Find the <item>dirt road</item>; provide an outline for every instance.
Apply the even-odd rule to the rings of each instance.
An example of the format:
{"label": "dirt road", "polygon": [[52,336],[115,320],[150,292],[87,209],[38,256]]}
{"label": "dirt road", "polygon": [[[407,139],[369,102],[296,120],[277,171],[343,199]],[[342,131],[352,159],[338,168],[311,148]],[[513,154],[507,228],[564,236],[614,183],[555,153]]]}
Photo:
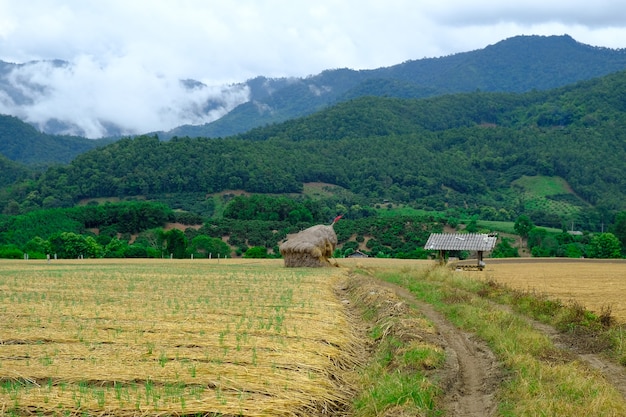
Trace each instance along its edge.
{"label": "dirt road", "polygon": [[[442,378],[442,387],[445,391],[444,406],[447,416],[463,417],[472,416],[496,416],[497,404],[494,395],[503,377],[497,358],[483,341],[468,333],[457,328],[429,304],[419,300],[406,288],[369,277],[368,284],[393,291],[397,297],[420,311],[426,318],[432,322],[437,330],[438,342],[446,351],[446,363]],[[574,337],[561,334],[552,327],[528,318],[525,318],[536,330],[546,334],[565,355],[581,362],[601,373],[626,399],[626,368],[611,361],[595,351],[592,343],[584,343],[579,336]],[[505,309],[512,314],[516,314],[507,306],[496,305],[500,308]]]}

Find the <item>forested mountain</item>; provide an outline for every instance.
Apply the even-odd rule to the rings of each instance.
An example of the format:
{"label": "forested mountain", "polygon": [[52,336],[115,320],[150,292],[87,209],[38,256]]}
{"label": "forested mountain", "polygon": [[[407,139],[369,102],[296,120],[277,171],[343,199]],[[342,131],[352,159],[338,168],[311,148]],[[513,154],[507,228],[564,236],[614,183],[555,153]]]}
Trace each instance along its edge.
{"label": "forested mountain", "polygon": [[[390,67],[368,70],[333,69],[305,78],[273,79],[260,76],[237,85],[242,89],[246,88],[250,92],[248,101],[235,108],[219,120],[207,125],[197,126],[182,126],[169,132],[159,132],[160,140],[175,137],[225,137],[246,132],[250,129],[308,115],[334,104],[365,96],[404,98],[422,98],[461,92],[521,92],[550,89],[626,69],[626,50],[615,50],[584,45],[565,35],[561,36],[520,36],[508,39],[482,49],[443,57],[414,60]],[[95,142],[79,137],[45,135],[9,116],[0,116],[0,153],[11,160],[30,165],[48,166],[53,163],[66,163],[82,152],[115,140]],[[0,91],[16,103],[29,102],[35,94],[25,94],[23,88],[42,88],[34,84],[15,86],[10,75],[20,65],[0,62]],[[50,61],[56,68],[71,65],[63,61]],[[222,104],[207,102],[204,110],[209,111]],[[52,129],[61,121],[49,120],[45,125]],[[196,81],[184,80],[185,85],[194,88]],[[114,126],[110,126],[110,132],[120,131]]]}
{"label": "forested mountain", "polygon": [[24,166],[20,164],[10,160],[2,155],[0,155],[0,188],[8,186],[20,180],[27,178],[31,173],[29,169]]}
{"label": "forested mountain", "polygon": [[92,140],[80,137],[49,135],[38,131],[32,126],[23,122],[16,117],[0,115],[0,154],[13,161],[33,166],[44,166],[57,163],[66,163],[72,160],[76,155],[114,141],[110,139]]}
{"label": "forested mountain", "polygon": [[578,207],[580,216],[595,216],[626,209],[626,71],[549,91],[518,94],[474,92],[421,99],[365,97],[347,101],[309,116],[264,128],[258,128],[239,136],[224,139],[180,138],[164,143],[154,136],[123,139],[110,145],[81,154],[68,165],[52,167],[35,180],[6,189],[0,195],[0,210],[17,205],[26,210],[36,207],[69,207],[81,200],[102,197],[139,197],[160,200],[172,195],[193,194],[202,201],[211,193],[239,189],[254,193],[299,194],[307,182],[323,182],[348,189],[354,198],[344,204],[373,204],[387,200],[433,210],[455,208],[495,220],[511,220],[528,210],[514,182],[526,176],[562,177],[574,192],[558,197]]}
{"label": "forested mountain", "polygon": [[590,46],[577,42],[568,35],[558,36],[520,36],[504,40],[479,50],[442,57],[412,60],[391,67],[360,71],[345,69],[328,70],[306,78],[274,79],[259,77],[246,82],[250,92],[250,99],[216,121],[202,126],[182,126],[166,133],[159,134],[162,139],[175,136],[204,137],[222,137],[244,132],[252,128],[283,121],[313,113],[325,107],[348,99],[367,96],[406,98],[421,98],[450,93],[479,91],[496,92],[525,92],[535,90],[546,90],[605,75],[626,69],[626,50],[615,50]]}

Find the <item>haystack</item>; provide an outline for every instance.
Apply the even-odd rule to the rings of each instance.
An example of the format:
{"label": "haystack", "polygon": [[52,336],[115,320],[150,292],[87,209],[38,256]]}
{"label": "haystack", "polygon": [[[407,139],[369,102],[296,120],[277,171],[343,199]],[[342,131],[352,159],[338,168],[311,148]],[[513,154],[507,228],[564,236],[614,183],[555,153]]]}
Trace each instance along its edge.
{"label": "haystack", "polygon": [[337,217],[332,225],[318,225],[305,229],[281,244],[279,248],[280,252],[284,259],[286,267],[321,267],[332,266],[329,260],[332,256],[337,244],[337,237],[333,227]]}

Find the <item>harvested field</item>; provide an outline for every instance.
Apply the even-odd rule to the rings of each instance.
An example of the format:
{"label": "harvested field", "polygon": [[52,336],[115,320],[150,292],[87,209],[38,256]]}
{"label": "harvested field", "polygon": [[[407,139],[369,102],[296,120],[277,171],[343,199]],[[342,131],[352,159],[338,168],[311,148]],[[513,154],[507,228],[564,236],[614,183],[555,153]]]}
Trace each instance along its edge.
{"label": "harvested field", "polygon": [[[534,292],[567,302],[575,300],[591,311],[598,313],[605,307],[611,307],[613,316],[620,322],[626,323],[626,301],[624,297],[626,293],[626,259],[611,260],[558,258],[516,258],[502,259],[486,258],[486,268],[482,271],[458,271],[457,274],[466,274],[470,278],[489,279],[516,289]],[[374,267],[378,269],[400,269],[409,267],[434,265],[434,261],[386,259],[340,259],[338,265],[362,268]]]}
{"label": "harvested field", "polygon": [[282,267],[282,261],[210,260],[75,260],[71,261],[0,261],[0,413],[51,415],[242,415],[307,416],[341,414],[352,396],[349,374],[361,354],[348,316],[334,292],[334,283],[342,277],[340,269],[288,269]]}
{"label": "harvested field", "polygon": [[604,307],[610,307],[614,317],[622,323],[626,323],[626,302],[624,298],[626,291],[626,260],[606,260],[551,258],[527,258],[501,260],[497,259],[486,259],[487,266],[483,272],[469,272],[470,276],[479,277],[490,279],[516,289],[536,292],[566,302],[574,300],[595,313],[600,313]]}

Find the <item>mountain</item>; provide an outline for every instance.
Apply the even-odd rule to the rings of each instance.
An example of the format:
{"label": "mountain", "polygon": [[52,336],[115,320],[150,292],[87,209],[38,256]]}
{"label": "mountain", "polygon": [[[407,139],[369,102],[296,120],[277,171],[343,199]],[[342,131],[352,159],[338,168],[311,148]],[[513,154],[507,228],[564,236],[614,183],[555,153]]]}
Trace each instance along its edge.
{"label": "mountain", "polygon": [[186,209],[207,203],[207,195],[232,190],[241,190],[254,193],[301,195],[306,183],[323,183],[350,191],[350,196],[331,201],[346,207],[377,204],[385,200],[431,210],[457,210],[494,220],[511,220],[524,213],[532,213],[538,224],[561,224],[564,220],[527,199],[519,190],[537,181],[518,181],[526,177],[554,178],[562,191],[548,195],[550,202],[581,223],[589,224],[603,216],[626,208],[626,103],[622,97],[626,87],[626,70],[603,77],[550,90],[521,93],[476,92],[451,94],[423,99],[405,99],[386,97],[362,97],[342,102],[305,117],[251,130],[241,135],[222,139],[178,138],[164,143],[155,136],[130,137],[81,154],[66,166],[52,167],[36,180],[6,195],[0,203],[21,202],[28,196],[30,204],[42,204],[45,199],[48,207],[75,205],[78,201],[107,197],[162,199],[177,199],[178,208]]}
{"label": "mountain", "polygon": [[[133,107],[108,93],[116,88],[105,83],[122,83],[130,80],[112,80],[96,62],[71,63],[59,60],[13,64],[0,61],[0,112],[17,115],[24,120],[33,121],[38,129],[49,134],[70,134],[91,137],[112,137],[154,131],[163,139],[174,137],[225,137],[245,132],[251,129],[311,114],[333,104],[364,96],[407,98],[422,98],[452,93],[477,91],[502,92],[521,92],[550,89],[626,69],[626,51],[588,46],[564,36],[521,36],[510,38],[478,50],[441,57],[413,60],[389,67],[369,70],[334,69],[304,78],[269,78],[262,76],[228,86],[209,86],[192,79],[160,81],[155,79],[160,99],[148,103],[138,100],[130,120],[124,117]],[[76,101],[66,90],[82,84],[81,94],[95,96],[98,100],[87,106],[77,106]],[[86,78],[73,78],[98,71],[101,83],[89,84]],[[166,132],[158,124],[165,118],[167,127],[177,124],[183,125]],[[139,97],[145,93],[139,86],[128,95]]]}
{"label": "mountain", "polygon": [[18,181],[27,178],[31,174],[30,170],[21,164],[15,162],[7,158],[0,154],[0,188],[6,187]]}
{"label": "mountain", "polygon": [[77,155],[113,141],[113,139],[92,140],[80,137],[51,135],[40,132],[29,124],[25,123],[16,117],[0,115],[0,154],[13,161],[32,166],[45,166],[60,163],[68,163]]}
{"label": "mountain", "polygon": [[186,125],[158,135],[163,138],[180,137],[223,137],[244,132],[253,128],[283,121],[313,113],[327,106],[349,99],[365,96],[408,98],[421,98],[459,92],[483,91],[494,92],[521,92],[550,89],[601,76],[626,69],[626,50],[617,50],[586,45],[576,41],[568,35],[558,36],[520,36],[507,39],[479,50],[442,57],[408,61],[391,67],[358,71],[346,69],[328,70],[309,78],[272,79],[260,77],[247,81],[251,99],[212,123],[196,126]]}

